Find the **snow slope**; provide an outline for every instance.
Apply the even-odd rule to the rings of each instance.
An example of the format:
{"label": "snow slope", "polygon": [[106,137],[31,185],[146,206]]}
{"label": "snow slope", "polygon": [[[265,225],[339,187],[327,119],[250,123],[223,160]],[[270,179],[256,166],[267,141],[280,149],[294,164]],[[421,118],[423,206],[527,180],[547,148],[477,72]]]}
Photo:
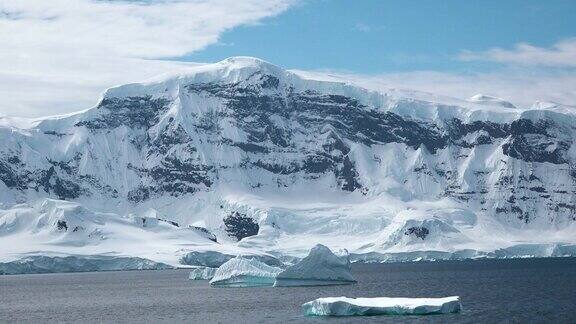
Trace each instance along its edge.
{"label": "snow slope", "polygon": [[556,256],[573,255],[576,248],[576,107],[540,102],[531,107],[515,107],[504,100],[483,95],[464,100],[407,90],[371,91],[350,84],[316,79],[304,73],[287,71],[256,58],[235,57],[217,63],[194,67],[181,74],[164,76],[142,83],[124,85],[106,90],[97,106],[74,114],[31,120],[0,117],[0,246],[0,263],[32,256],[111,256],[146,259],[169,265],[218,266],[238,254],[258,256],[272,263],[293,263],[318,242],[334,249],[347,248],[355,261],[373,261],[481,257]]}

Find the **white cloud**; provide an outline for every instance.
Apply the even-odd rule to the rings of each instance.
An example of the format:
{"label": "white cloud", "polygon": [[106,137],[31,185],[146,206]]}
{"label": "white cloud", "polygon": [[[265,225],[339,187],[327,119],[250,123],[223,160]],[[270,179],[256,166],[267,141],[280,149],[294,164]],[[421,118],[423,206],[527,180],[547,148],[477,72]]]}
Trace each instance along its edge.
{"label": "white cloud", "polygon": [[390,89],[406,89],[417,90],[456,98],[465,99],[480,93],[505,99],[520,107],[527,108],[537,101],[548,101],[570,105],[576,105],[576,93],[573,88],[576,83],[576,74],[568,72],[531,72],[524,70],[507,70],[489,73],[461,74],[431,71],[423,71],[400,73],[394,73],[374,75],[363,75],[347,73],[298,71],[299,73],[320,79],[347,82],[370,89],[384,91]]}
{"label": "white cloud", "polygon": [[93,105],[102,89],[116,84],[137,81],[181,66],[185,63],[158,60],[162,58],[176,57],[202,49],[209,45],[217,43],[220,35],[227,30],[242,25],[258,23],[264,18],[276,15],[288,9],[298,0],[156,0],[125,1],[111,0],[0,0],[0,110],[0,114],[27,116],[37,116],[75,111]]}
{"label": "white cloud", "polygon": [[364,32],[370,32],[372,27],[364,23],[360,22],[358,23],[356,23],[353,29],[357,31]]}
{"label": "white cloud", "polygon": [[[104,88],[118,84],[138,81],[173,70],[184,68],[191,63],[164,60],[200,50],[210,45],[230,46],[219,41],[220,35],[227,30],[243,25],[260,23],[262,19],[282,13],[299,0],[61,0],[0,0],[0,114],[23,116],[41,116],[71,112],[87,108],[93,105]],[[462,98],[466,98],[480,92],[507,99],[520,106],[528,106],[537,100],[557,102],[574,105],[576,101],[574,86],[576,82],[576,38],[562,41],[547,49],[521,43],[511,50],[496,48],[481,52],[462,52],[460,59],[469,61],[482,60],[523,66],[523,69],[506,69],[490,73],[461,74],[427,71],[373,75],[338,73],[335,77],[350,80],[357,84],[374,89],[402,88],[413,89]],[[384,28],[359,24],[354,28],[366,31]]]}
{"label": "white cloud", "polygon": [[365,33],[374,32],[378,32],[386,29],[386,25],[370,25],[366,23],[362,22],[357,22],[352,28],[352,30],[361,32]]}
{"label": "white cloud", "polygon": [[576,38],[571,38],[559,42],[555,44],[550,48],[539,47],[524,43],[516,45],[514,49],[510,50],[499,48],[495,48],[481,52],[464,51],[459,57],[463,61],[490,61],[515,65],[554,67],[576,67]]}
{"label": "white cloud", "polygon": [[520,107],[529,107],[537,101],[547,101],[576,106],[576,69],[576,38],[570,38],[559,42],[550,48],[543,48],[525,44],[517,44],[513,50],[507,50],[496,48],[481,52],[463,51],[458,58],[465,61],[488,61],[505,63],[507,67],[491,72],[462,74],[457,73],[434,71],[420,71],[397,73],[388,73],[376,75],[363,75],[343,72],[307,71],[300,71],[300,73],[319,78],[348,82],[371,89],[384,91],[392,88],[417,90],[456,98],[465,99],[480,93],[502,98],[511,102]]}

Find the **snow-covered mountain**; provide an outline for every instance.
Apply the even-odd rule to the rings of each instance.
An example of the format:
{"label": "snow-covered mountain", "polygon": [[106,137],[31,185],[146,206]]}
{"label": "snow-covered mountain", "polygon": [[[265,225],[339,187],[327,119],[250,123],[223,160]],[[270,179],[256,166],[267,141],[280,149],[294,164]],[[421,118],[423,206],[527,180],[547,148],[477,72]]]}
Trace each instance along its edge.
{"label": "snow-covered mountain", "polygon": [[144,83],[124,85],[107,90],[96,107],[71,115],[31,120],[0,118],[0,261],[12,261],[27,256],[109,256],[138,257],[172,265],[201,263],[199,259],[227,258],[238,253],[253,254],[266,258],[300,255],[317,243],[349,250],[358,260],[537,255],[572,255],[576,250],[576,108],[543,102],[528,108],[518,108],[505,100],[480,94],[465,101],[407,90],[371,91],[349,84],[314,80],[254,58],[236,57],[216,63],[192,68],[181,75],[166,76]]}

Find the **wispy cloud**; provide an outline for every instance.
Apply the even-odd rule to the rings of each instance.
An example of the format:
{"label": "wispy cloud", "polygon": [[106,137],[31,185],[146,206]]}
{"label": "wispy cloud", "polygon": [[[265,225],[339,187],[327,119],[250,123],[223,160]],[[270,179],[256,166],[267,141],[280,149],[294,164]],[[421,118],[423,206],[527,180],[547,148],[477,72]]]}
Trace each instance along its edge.
{"label": "wispy cloud", "polygon": [[550,48],[539,47],[524,43],[518,44],[512,49],[493,48],[486,51],[480,52],[465,51],[460,54],[459,58],[464,61],[489,61],[514,65],[553,67],[576,67],[576,38],[571,38],[559,42],[555,44]]}
{"label": "wispy cloud", "polygon": [[364,22],[358,22],[352,27],[352,31],[353,30],[365,33],[383,31],[386,27],[383,25],[374,25],[368,24]]}
{"label": "wispy cloud", "polygon": [[373,29],[369,25],[361,22],[357,22],[359,23],[356,23],[353,29],[357,31],[364,32],[369,32]]}
{"label": "wispy cloud", "polygon": [[576,74],[568,72],[542,72],[532,73],[525,70],[507,69],[496,72],[465,74],[431,71],[421,71],[401,73],[392,73],[373,75],[367,75],[337,72],[317,71],[297,71],[297,73],[313,78],[352,83],[372,90],[385,91],[391,89],[406,89],[415,90],[462,99],[466,99],[476,94],[486,94],[505,99],[522,108],[527,108],[531,106],[537,101],[546,101],[572,105],[576,105],[576,93],[573,88],[576,83]]}
{"label": "wispy cloud", "polygon": [[[75,111],[93,106],[103,88],[122,83],[139,81],[160,74],[187,67],[190,63],[164,60],[200,50],[210,45],[226,46],[231,44],[219,43],[221,33],[238,26],[260,24],[263,19],[282,13],[301,0],[140,0],[136,1],[120,0],[0,0],[0,114],[24,116],[41,116]],[[362,75],[347,73],[332,73],[332,77],[340,78],[372,89],[407,88],[463,98],[479,93],[489,94],[509,100],[520,106],[528,106],[537,100],[576,104],[576,71],[576,38],[570,38],[557,43],[549,48],[520,43],[511,49],[494,48],[478,52],[464,51],[457,58],[466,61],[488,61],[506,64],[504,68],[496,72],[467,74],[432,71]],[[373,32],[384,27],[358,23],[353,27],[360,32]],[[396,59],[407,59],[404,54]]]}
{"label": "wispy cloud", "polygon": [[12,114],[34,116],[74,111],[93,103],[103,88],[120,83],[136,81],[179,67],[184,63],[162,61],[158,59],[185,55],[217,43],[220,35],[227,30],[242,25],[258,24],[264,18],[276,15],[286,10],[299,0],[243,0],[164,0],[150,1],[50,0],[0,1],[0,85],[0,114]]}
{"label": "wispy cloud", "polygon": [[348,82],[374,90],[385,91],[394,88],[416,90],[462,99],[466,99],[476,94],[482,93],[505,99],[520,107],[526,108],[531,106],[537,101],[547,101],[576,106],[576,93],[574,89],[576,82],[576,38],[570,38],[557,43],[550,48],[543,48],[520,43],[511,50],[496,48],[481,52],[464,51],[456,58],[466,61],[474,61],[478,60],[505,63],[504,67],[489,72],[465,73],[458,73],[442,71],[417,71],[398,73],[387,73],[375,75],[366,75],[337,71],[298,71],[301,74],[316,78],[344,82]]}

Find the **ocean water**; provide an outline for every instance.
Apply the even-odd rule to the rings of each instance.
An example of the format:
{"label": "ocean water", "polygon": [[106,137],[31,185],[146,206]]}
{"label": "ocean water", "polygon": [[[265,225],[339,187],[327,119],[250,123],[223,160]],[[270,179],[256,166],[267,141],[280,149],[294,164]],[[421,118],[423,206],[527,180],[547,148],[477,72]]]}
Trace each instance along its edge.
{"label": "ocean water", "polygon": [[[358,281],[356,285],[323,287],[257,288],[211,288],[206,281],[188,281],[188,270],[137,271],[0,276],[0,322],[116,322],[261,323],[294,322],[311,323],[389,322],[486,323],[504,322],[523,323],[541,322],[560,323],[576,323],[576,258],[555,258],[551,259],[525,259],[425,262],[392,264],[375,264],[353,265],[353,272]],[[460,295],[465,309],[459,314],[424,316],[384,316],[335,318],[303,317],[300,305],[315,298],[331,296],[370,297],[384,296],[395,297],[438,297]]]}

